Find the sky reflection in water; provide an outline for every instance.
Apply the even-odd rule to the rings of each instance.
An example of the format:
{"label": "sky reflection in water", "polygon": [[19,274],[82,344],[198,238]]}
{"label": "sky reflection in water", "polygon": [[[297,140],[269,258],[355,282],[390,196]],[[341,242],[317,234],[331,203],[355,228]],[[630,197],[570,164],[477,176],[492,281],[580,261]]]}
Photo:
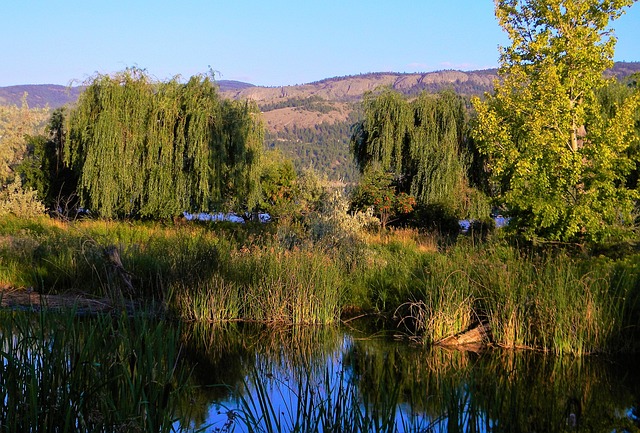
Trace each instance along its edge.
{"label": "sky reflection in water", "polygon": [[[215,336],[197,338],[192,341],[207,341],[208,347],[187,346],[188,359],[194,364],[194,375],[203,394],[194,398],[193,406],[199,414],[191,418],[191,426],[210,426],[206,432],[233,426],[234,431],[246,431],[243,421],[247,411],[241,411],[243,398],[256,418],[263,415],[259,395],[266,395],[266,408],[275,410],[271,420],[283,431],[291,431],[297,423],[304,426],[303,408],[328,411],[347,426],[374,419],[367,427],[369,431],[573,431],[579,430],[610,431],[637,430],[640,426],[637,419],[640,383],[636,368],[638,356],[611,359],[591,358],[580,359],[498,350],[478,354],[427,348],[364,333],[323,328],[294,328],[280,330],[235,326],[214,330]],[[321,424],[317,412],[309,416],[316,427]],[[223,380],[227,387],[214,387]],[[337,410],[338,404],[351,406]],[[263,419],[262,428],[268,430]]]}

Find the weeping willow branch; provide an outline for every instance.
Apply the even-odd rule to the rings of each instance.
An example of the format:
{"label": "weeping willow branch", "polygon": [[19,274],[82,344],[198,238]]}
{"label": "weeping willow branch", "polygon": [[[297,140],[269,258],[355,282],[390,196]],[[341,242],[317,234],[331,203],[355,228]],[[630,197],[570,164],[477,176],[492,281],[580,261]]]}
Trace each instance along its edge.
{"label": "weeping willow branch", "polygon": [[247,102],[221,101],[215,84],[208,77],[194,76],[186,84],[175,79],[167,82],[153,82],[140,69],[129,69],[113,76],[99,75],[90,82],[68,119],[69,138],[65,150],[65,161],[80,175],[79,192],[83,206],[104,217],[170,218],[185,211],[210,211],[233,207],[243,210],[254,208],[259,194],[259,169],[263,131],[256,106]]}
{"label": "weeping willow branch", "polygon": [[362,173],[371,165],[377,165],[384,171],[393,173],[400,191],[409,193],[415,197],[418,203],[425,205],[442,205],[455,211],[462,211],[468,189],[462,146],[464,138],[465,116],[463,101],[451,92],[444,92],[438,95],[423,94],[412,100],[406,100],[398,93],[391,90],[384,90],[376,94],[372,93],[366,96],[364,102],[365,119],[354,126],[351,141],[351,149]]}

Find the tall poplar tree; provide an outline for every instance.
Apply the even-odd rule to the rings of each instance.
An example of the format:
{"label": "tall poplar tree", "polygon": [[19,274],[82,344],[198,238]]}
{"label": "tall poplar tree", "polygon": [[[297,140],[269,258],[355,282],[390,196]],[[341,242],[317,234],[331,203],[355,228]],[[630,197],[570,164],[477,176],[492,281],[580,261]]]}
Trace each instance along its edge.
{"label": "tall poplar tree", "polygon": [[499,73],[502,81],[496,84],[495,94],[484,100],[477,98],[473,101],[478,114],[475,135],[481,150],[488,158],[493,181],[499,192],[497,197],[512,219],[510,225],[521,233],[526,239],[568,242],[600,242],[616,239],[632,230],[634,223],[634,209],[639,193],[627,187],[625,179],[637,160],[637,154],[629,151],[636,135],[632,122],[640,100],[638,92],[613,107],[611,116],[603,116],[597,94],[608,82],[602,73],[612,66],[615,42],[610,23],[621,15],[636,0],[496,0],[496,17],[511,40],[511,45],[501,48]]}
{"label": "tall poplar tree", "polygon": [[259,169],[263,131],[256,106],[249,103],[222,101],[213,82],[208,77],[196,76],[182,84],[176,79],[166,82],[153,82],[139,69],[129,69],[117,75],[95,77],[79,98],[78,105],[69,115],[68,136],[65,148],[65,159],[79,175],[79,193],[84,206],[104,217],[170,218],[186,211],[213,211],[235,206],[235,210],[247,210],[257,204],[259,193]]}

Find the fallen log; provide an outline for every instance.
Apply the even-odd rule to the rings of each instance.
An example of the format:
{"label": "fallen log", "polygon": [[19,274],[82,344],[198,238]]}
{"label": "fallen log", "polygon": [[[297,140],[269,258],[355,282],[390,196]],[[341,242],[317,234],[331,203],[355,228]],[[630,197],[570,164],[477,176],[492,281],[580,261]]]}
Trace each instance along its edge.
{"label": "fallen log", "polygon": [[[90,298],[81,294],[61,294],[53,295],[41,294],[30,289],[14,289],[7,287],[0,287],[0,308],[7,308],[15,310],[31,311],[34,312],[45,310],[52,311],[73,311],[78,315],[88,315],[121,311],[122,305],[115,306],[112,301],[108,299],[102,299]],[[123,306],[127,312],[131,312],[135,311],[135,307],[133,303],[128,303]]]}
{"label": "fallen log", "polygon": [[481,322],[473,325],[468,329],[452,336],[446,337],[434,343],[435,345],[450,348],[456,348],[466,350],[479,351],[486,347],[491,341],[490,323],[486,322]]}

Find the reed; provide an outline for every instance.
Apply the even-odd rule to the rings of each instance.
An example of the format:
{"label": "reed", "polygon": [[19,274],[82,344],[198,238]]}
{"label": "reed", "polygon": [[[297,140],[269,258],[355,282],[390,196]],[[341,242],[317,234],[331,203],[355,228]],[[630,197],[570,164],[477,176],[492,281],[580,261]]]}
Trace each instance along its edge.
{"label": "reed", "polygon": [[602,258],[575,258],[563,253],[527,254],[502,244],[481,247],[460,244],[445,252],[432,255],[425,263],[419,289],[414,291],[416,297],[412,302],[423,307],[415,317],[426,341],[431,343],[441,337],[463,331],[474,322],[486,322],[490,323],[493,340],[498,345],[515,348],[529,348],[557,353],[582,354],[631,350],[639,330],[638,311],[640,297],[637,258],[628,258],[626,262]]}
{"label": "reed", "polygon": [[0,336],[0,399],[4,402],[0,409],[0,428],[5,431],[96,432],[130,431],[167,432],[176,430],[173,417],[176,402],[185,389],[186,372],[180,367],[178,356],[177,333],[169,327],[138,317],[124,317],[97,316],[80,321],[70,314],[59,315],[43,312],[37,315],[4,311],[0,313],[2,332]]}
{"label": "reed", "polygon": [[166,301],[170,308],[180,320],[190,322],[222,322],[236,320],[240,317],[242,298],[241,292],[233,282],[228,282],[218,275],[214,275],[207,281],[200,281],[192,285],[179,282],[171,286]]}
{"label": "reed", "polygon": [[[22,219],[7,217],[0,219],[0,285],[12,287],[31,287],[42,292],[82,292],[89,295],[119,299],[123,297],[162,304],[169,312],[184,320],[210,322],[245,320],[276,324],[337,323],[345,310],[395,316],[411,332],[428,344],[462,331],[480,321],[491,325],[493,343],[504,347],[533,349],[558,353],[580,354],[638,350],[640,319],[640,255],[631,253],[619,259],[573,255],[562,251],[535,251],[515,247],[496,236],[483,243],[473,238],[461,238],[454,244],[436,245],[435,237],[405,230],[370,237],[366,244],[327,246],[321,243],[283,244],[270,226],[231,227],[227,225],[138,223],[86,221],[65,224],[45,219]],[[116,269],[104,256],[107,248],[117,250],[123,269]],[[123,279],[123,273],[130,280],[132,291]]]}
{"label": "reed", "polygon": [[345,284],[342,273],[330,256],[322,252],[303,249],[288,250],[276,247],[241,250],[232,255],[224,272],[226,277],[236,282],[243,293],[241,317],[243,318],[275,323],[306,323],[326,324],[338,321],[342,289]]}
{"label": "reed", "polygon": [[328,366],[319,377],[303,367],[294,379],[287,379],[271,375],[267,376],[255,370],[249,375],[237,400],[237,407],[230,410],[233,414],[227,427],[231,430],[236,429],[248,432],[276,433],[285,432],[380,432],[411,432],[428,431],[430,427],[429,422],[399,407],[399,388],[381,390],[379,400],[371,401],[359,391],[357,383],[347,370],[334,366]]}

